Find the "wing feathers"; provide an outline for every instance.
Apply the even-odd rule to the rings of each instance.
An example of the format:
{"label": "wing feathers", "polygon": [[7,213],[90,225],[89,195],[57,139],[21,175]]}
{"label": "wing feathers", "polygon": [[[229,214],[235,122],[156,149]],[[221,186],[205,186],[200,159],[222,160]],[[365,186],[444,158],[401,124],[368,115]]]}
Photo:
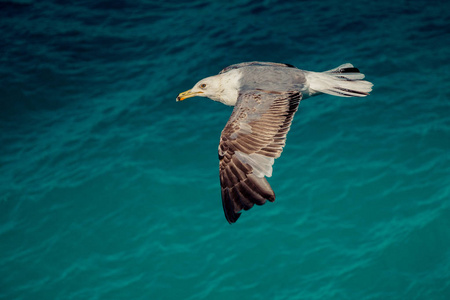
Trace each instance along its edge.
{"label": "wing feathers", "polygon": [[225,216],[230,223],[234,223],[240,216],[240,211],[250,209],[254,204],[261,205],[268,201],[275,201],[275,195],[265,177],[270,177],[272,173],[272,166],[274,159],[280,156],[285,144],[286,136],[301,98],[301,94],[297,92],[278,93],[261,91],[248,91],[240,96],[231,116],[222,133],[219,148],[220,170],[220,178],[222,190],[222,199]]}

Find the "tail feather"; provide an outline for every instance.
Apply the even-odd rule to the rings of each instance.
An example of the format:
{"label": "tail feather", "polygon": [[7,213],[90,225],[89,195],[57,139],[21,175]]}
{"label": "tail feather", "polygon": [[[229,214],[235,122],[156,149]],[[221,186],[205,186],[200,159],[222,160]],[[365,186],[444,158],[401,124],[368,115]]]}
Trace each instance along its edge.
{"label": "tail feather", "polygon": [[373,84],[371,82],[363,80],[365,76],[356,68],[351,63],[346,63],[336,68],[323,72],[306,72],[306,77],[309,84],[309,91],[311,96],[320,93],[324,93],[337,96],[346,97],[364,97],[368,95],[372,89]]}

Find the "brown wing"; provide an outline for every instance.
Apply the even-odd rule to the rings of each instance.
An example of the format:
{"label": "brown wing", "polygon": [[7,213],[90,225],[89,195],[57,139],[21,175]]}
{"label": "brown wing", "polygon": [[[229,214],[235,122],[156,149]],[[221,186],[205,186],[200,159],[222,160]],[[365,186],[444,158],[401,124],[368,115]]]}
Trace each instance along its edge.
{"label": "brown wing", "polygon": [[248,210],[255,204],[262,205],[268,200],[273,202],[275,198],[274,193],[266,179],[272,175],[272,167],[274,160],[281,155],[292,120],[301,99],[301,94],[297,92],[288,92],[284,93],[253,90],[240,95],[232,114],[222,133],[219,147],[220,171],[220,178],[222,194],[222,200],[225,216],[229,223],[233,223],[239,218],[241,209]]}

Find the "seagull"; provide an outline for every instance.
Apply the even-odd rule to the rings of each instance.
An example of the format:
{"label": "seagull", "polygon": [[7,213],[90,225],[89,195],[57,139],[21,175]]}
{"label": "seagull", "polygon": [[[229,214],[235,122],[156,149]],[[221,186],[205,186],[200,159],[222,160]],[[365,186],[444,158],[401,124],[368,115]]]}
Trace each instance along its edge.
{"label": "seagull", "polygon": [[364,80],[364,75],[349,62],[336,68],[323,72],[316,72],[301,70],[290,64],[254,61],[236,64],[226,67],[217,75],[205,78],[196,83],[193,88],[178,95],[177,101],[182,101],[188,98],[197,96],[206,97],[229,106],[234,106],[232,113],[221,134],[218,150],[219,158],[219,167],[222,202],[226,219],[231,224],[237,221],[243,210],[249,210],[254,204],[262,206],[267,200],[274,202],[275,195],[266,178],[272,176],[272,168],[275,159],[281,155],[294,116],[301,100],[323,93],[342,97],[366,97],[372,89],[373,84]]}

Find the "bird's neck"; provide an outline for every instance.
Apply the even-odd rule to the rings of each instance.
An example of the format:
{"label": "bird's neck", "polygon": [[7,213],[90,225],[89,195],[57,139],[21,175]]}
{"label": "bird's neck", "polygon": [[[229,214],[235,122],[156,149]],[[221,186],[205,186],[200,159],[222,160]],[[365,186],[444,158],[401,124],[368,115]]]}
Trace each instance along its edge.
{"label": "bird's neck", "polygon": [[238,96],[238,91],[240,87],[241,72],[237,69],[235,69],[222,74],[218,75],[220,79],[220,90],[219,97],[218,101],[226,105],[233,106],[236,104]]}

